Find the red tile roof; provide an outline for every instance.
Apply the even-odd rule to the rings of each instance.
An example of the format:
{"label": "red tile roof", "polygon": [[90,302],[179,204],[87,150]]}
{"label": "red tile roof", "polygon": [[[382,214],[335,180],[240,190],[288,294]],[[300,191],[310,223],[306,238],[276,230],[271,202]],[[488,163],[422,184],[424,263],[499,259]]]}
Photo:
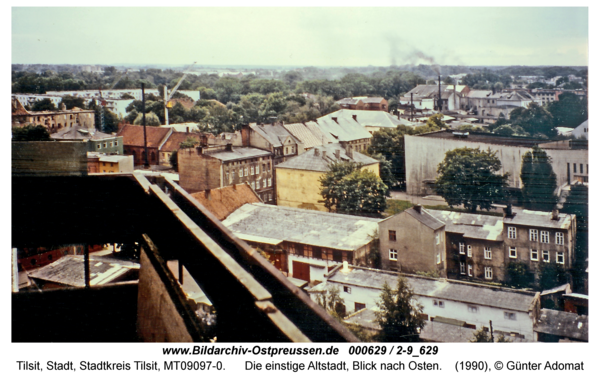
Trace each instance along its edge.
{"label": "red tile roof", "polygon": [[[123,137],[123,146],[137,146],[144,147],[144,135],[143,126],[135,125],[125,124],[117,135]],[[146,132],[147,138],[147,147],[158,148],[160,144],[168,133],[171,131],[171,128],[157,127],[153,127],[147,126]]]}
{"label": "red tile roof", "polygon": [[169,137],[163,146],[162,145],[161,151],[167,152],[171,152],[179,149],[181,143],[185,141],[189,137],[190,137],[200,142],[200,134],[196,133],[178,132],[174,131]]}
{"label": "red tile roof", "polygon": [[190,194],[197,200],[221,221],[227,218],[232,213],[245,204],[252,203],[260,203],[261,201],[250,187],[248,184],[238,184],[236,185],[194,193]]}

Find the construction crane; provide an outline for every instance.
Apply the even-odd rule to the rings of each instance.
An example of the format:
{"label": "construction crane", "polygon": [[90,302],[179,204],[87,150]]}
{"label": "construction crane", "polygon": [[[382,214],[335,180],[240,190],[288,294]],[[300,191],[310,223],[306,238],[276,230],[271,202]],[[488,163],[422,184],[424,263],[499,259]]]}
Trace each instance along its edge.
{"label": "construction crane", "polygon": [[167,87],[165,84],[164,99],[164,105],[165,121],[165,125],[169,125],[168,109],[172,107],[172,102],[170,102],[171,99],[173,95],[174,95],[186,76],[188,71],[197,63],[193,62],[192,64],[185,69],[183,75],[179,81],[173,89],[169,95],[167,95],[168,91],[167,92]]}

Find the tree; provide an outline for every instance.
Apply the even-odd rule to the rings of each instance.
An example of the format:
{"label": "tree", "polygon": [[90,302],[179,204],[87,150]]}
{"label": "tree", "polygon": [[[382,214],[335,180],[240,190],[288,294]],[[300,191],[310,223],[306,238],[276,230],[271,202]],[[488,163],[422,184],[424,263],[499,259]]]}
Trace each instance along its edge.
{"label": "tree", "polygon": [[346,314],[346,310],[344,301],[341,297],[339,287],[335,286],[328,286],[323,293],[317,294],[317,303],[321,306],[331,315],[335,318],[341,320]]}
{"label": "tree", "polygon": [[506,266],[506,285],[517,288],[529,288],[533,282],[533,273],[529,269],[526,263],[522,262],[510,261]]}
{"label": "tree", "polygon": [[384,211],[386,207],[386,197],[387,187],[383,182],[376,174],[366,170],[360,170],[360,165],[353,162],[335,162],[330,165],[330,170],[320,178],[321,188],[321,195],[324,199],[325,206],[328,210],[346,214],[359,215],[377,215]]}
{"label": "tree", "polygon": [[24,127],[12,127],[12,141],[50,141],[50,135],[46,127],[39,125],[36,126],[32,125],[28,125]]}
{"label": "tree", "polygon": [[[488,342],[488,343],[492,342],[491,334],[482,327],[481,328],[477,330],[473,333],[473,337],[468,341],[474,343],[479,342]],[[500,333],[497,338],[496,341],[498,343],[503,343],[512,342],[511,340],[506,338],[504,334]]]}
{"label": "tree", "polygon": [[537,103],[532,101],[528,104],[527,108],[520,107],[515,109],[510,112],[510,121],[513,126],[517,125],[523,128],[528,133],[533,136],[540,134],[547,137],[553,137],[557,135],[552,114]]}
{"label": "tree", "polygon": [[504,199],[504,189],[508,184],[508,172],[502,175],[496,174],[501,168],[501,163],[494,152],[489,149],[485,151],[471,148],[459,148],[447,152],[445,158],[438,166],[437,173],[439,174],[435,182],[436,191],[443,197],[450,206],[461,205],[473,212],[478,208],[489,210],[494,202]]}
{"label": "tree", "polygon": [[405,182],[405,153],[404,134],[412,134],[412,128],[401,125],[394,129],[384,128],[374,132],[371,140],[371,144],[368,149],[368,153],[372,155],[379,154],[383,155],[387,161],[391,162],[391,172],[394,182],[399,182],[402,186]]}
{"label": "tree", "polygon": [[77,107],[81,109],[85,109],[86,108],[85,99],[68,95],[67,95],[62,98],[60,103],[59,106],[60,107],[64,104],[66,107],[66,109],[72,109],[75,107]]}
{"label": "tree", "polygon": [[584,280],[587,275],[586,271],[587,267],[589,232],[588,234],[589,200],[589,188],[584,185],[571,185],[571,189],[563,206],[562,213],[575,214],[577,223],[575,253],[575,262],[571,272],[573,280],[574,290],[580,293],[584,286]]}
{"label": "tree", "polygon": [[545,151],[536,146],[530,152],[526,152],[522,157],[521,180],[523,184],[522,191],[525,207],[529,209],[543,211],[551,211],[556,207],[557,199],[554,193],[557,186],[557,178],[552,168],[552,161]]}
{"label": "tree", "polygon": [[431,130],[434,131],[443,129],[448,128],[447,124],[443,121],[443,116],[445,115],[437,113],[429,117],[426,123],[427,127]]}
{"label": "tree", "polygon": [[560,285],[562,285],[568,282],[567,274],[564,268],[564,265],[562,264],[548,262],[542,262],[538,267],[539,286],[541,290],[551,289]]}
{"label": "tree", "polygon": [[188,136],[184,141],[180,143],[179,149],[172,152],[169,158],[169,161],[171,165],[175,171],[178,171],[178,150],[180,149],[185,149],[192,148],[199,144],[199,140],[194,138],[190,136]]}
{"label": "tree", "polygon": [[547,108],[553,118],[555,126],[570,127],[574,128],[578,126],[583,122],[588,119],[588,111],[587,98],[582,98],[572,93],[565,92],[559,95],[559,101],[548,103]]}
{"label": "tree", "polygon": [[32,106],[32,111],[50,111],[57,110],[56,106],[55,105],[52,101],[52,100],[48,98],[44,98],[33,103]]}
{"label": "tree", "polygon": [[376,313],[376,321],[381,328],[376,340],[382,342],[420,342],[419,336],[421,329],[425,326],[425,321],[420,317],[424,307],[414,300],[414,292],[404,277],[399,276],[397,286],[394,290],[387,283],[384,283],[380,299],[377,303],[379,309]]}
{"label": "tree", "polygon": [[[159,126],[162,124],[161,123],[157,115],[152,112],[148,112],[150,113],[146,113],[146,125],[149,126]],[[133,123],[135,125],[143,125],[143,115],[141,112],[136,118]]]}

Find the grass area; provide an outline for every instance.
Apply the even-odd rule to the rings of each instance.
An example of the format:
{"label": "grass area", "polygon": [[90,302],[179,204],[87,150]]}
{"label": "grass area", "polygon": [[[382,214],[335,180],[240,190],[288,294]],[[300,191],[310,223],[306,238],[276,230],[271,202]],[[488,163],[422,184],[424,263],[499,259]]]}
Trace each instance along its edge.
{"label": "grass area", "polygon": [[[412,207],[414,205],[410,201],[389,199],[387,201],[387,207],[385,213],[389,215],[394,215],[402,212],[407,209]],[[423,207],[426,209],[440,210],[445,211],[453,211],[467,213],[471,213],[483,215],[498,216],[503,216],[502,213],[487,211],[483,211],[479,210],[472,212],[466,209],[460,208],[452,208],[446,205],[424,205]]]}

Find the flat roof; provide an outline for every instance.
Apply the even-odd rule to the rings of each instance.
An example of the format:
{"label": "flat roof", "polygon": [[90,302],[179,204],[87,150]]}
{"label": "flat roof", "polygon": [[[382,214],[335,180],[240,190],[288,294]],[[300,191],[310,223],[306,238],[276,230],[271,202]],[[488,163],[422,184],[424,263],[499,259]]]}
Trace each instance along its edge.
{"label": "flat roof", "polygon": [[541,144],[555,141],[556,140],[541,139],[537,139],[525,137],[509,136],[501,136],[489,133],[477,132],[468,131],[470,132],[467,138],[462,137],[458,138],[452,133],[455,131],[447,130],[442,130],[409,137],[448,139],[466,142],[480,142],[489,144],[509,146],[515,146],[532,147]]}

